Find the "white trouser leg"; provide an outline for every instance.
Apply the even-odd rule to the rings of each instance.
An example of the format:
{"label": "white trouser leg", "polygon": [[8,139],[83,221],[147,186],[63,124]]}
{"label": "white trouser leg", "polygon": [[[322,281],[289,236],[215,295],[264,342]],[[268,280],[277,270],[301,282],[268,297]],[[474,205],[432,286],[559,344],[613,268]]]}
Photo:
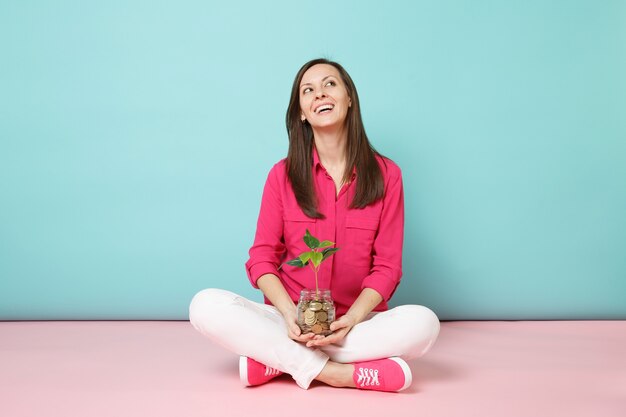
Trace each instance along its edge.
{"label": "white trouser leg", "polygon": [[218,289],[205,289],[195,295],[189,307],[190,322],[200,333],[227,349],[239,355],[247,356],[268,366],[290,374],[300,387],[307,389],[312,381],[322,370],[328,360],[328,356],[320,350],[308,348],[304,345],[288,338],[286,324],[281,314],[275,307],[254,302],[229,291]]}
{"label": "white trouser leg", "polygon": [[332,361],[343,363],[347,363],[385,358],[395,356],[408,360],[419,357],[426,353],[434,343],[439,333],[440,324],[436,314],[426,307],[418,305],[402,305],[384,312],[371,313],[366,320],[356,325],[348,334],[340,344],[327,346],[322,348]]}

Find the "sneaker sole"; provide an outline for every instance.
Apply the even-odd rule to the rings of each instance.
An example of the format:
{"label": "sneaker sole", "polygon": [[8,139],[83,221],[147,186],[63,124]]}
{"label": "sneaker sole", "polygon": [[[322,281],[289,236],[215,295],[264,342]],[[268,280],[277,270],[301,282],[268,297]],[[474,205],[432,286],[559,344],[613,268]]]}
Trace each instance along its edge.
{"label": "sneaker sole", "polygon": [[240,380],[244,386],[250,386],[250,384],[248,380],[247,367],[247,360],[248,358],[244,356],[240,356],[239,365]]}
{"label": "sneaker sole", "polygon": [[396,391],[398,392],[404,390],[410,386],[412,382],[412,373],[409,366],[403,359],[396,357],[391,357],[389,359],[399,364],[403,371],[405,376],[405,384],[401,388]]}

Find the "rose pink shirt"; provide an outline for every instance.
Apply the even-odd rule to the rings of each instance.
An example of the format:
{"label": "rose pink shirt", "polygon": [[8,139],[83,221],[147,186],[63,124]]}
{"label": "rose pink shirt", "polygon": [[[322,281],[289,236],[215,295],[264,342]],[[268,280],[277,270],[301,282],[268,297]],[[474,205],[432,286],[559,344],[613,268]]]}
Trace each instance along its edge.
{"label": "rose pink shirt", "polygon": [[[285,264],[279,271],[277,267],[284,262],[295,258],[301,253],[310,250],[302,240],[307,228],[317,239],[333,241],[341,249],[323,262],[318,273],[318,284],[320,289],[330,289],[336,305],[337,318],[345,314],[364,288],[372,288],[382,296],[383,300],[373,311],[383,311],[388,309],[387,302],[396,290],[402,275],[402,258],[404,219],[404,202],[401,169],[389,159],[377,156],[384,180],[385,193],[383,198],[363,209],[353,209],[347,208],[355,195],[357,177],[354,169],[352,180],[343,186],[337,196],[335,182],[320,162],[318,154],[314,146],[313,159],[313,177],[318,199],[318,210],[325,215],[326,219],[311,219],[299,207],[287,177],[286,158],[275,164],[268,174],[264,189],[254,242],[249,251],[249,259],[245,265],[248,276],[254,288],[258,288],[257,279],[268,272],[278,276],[293,301],[297,302],[302,288],[315,288],[314,272],[310,266],[300,268]],[[265,304],[272,304],[265,296]]]}

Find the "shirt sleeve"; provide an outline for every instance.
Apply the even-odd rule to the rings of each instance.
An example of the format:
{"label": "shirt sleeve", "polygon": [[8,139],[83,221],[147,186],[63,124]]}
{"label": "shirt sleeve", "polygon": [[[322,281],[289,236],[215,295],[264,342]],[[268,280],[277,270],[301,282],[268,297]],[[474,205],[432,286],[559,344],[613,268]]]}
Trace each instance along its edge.
{"label": "shirt sleeve", "polygon": [[280,166],[277,164],[270,170],[264,187],[259,215],[257,223],[257,227],[253,244],[249,251],[249,258],[245,265],[248,278],[254,288],[258,288],[257,281],[262,275],[269,273],[279,276],[278,268],[285,250],[285,246],[283,236],[283,212],[281,195],[279,185],[279,173]]}
{"label": "shirt sleeve", "polygon": [[404,228],[404,202],[403,187],[401,171],[397,167],[398,175],[390,179],[383,200],[383,207],[378,231],[373,246],[373,258],[370,273],[362,282],[362,288],[370,288],[376,290],[383,298],[385,302],[389,301],[400,282],[402,275],[402,259]]}

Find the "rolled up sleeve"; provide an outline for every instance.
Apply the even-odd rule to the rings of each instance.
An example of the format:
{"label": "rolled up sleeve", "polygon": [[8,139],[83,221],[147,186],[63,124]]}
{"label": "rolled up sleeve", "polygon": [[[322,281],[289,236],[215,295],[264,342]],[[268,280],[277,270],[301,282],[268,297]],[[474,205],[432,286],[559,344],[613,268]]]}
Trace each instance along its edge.
{"label": "rolled up sleeve", "polygon": [[397,175],[391,176],[389,182],[386,186],[379,228],[373,246],[373,253],[372,266],[369,274],[362,282],[362,288],[371,288],[378,292],[386,303],[391,298],[400,282],[402,275],[402,257],[404,230],[404,200],[401,170],[397,167]]}
{"label": "rolled up sleeve", "polygon": [[278,177],[278,170],[281,167],[277,164],[269,172],[264,188],[254,241],[252,246],[249,251],[249,259],[245,264],[247,275],[253,287],[258,289],[257,281],[263,275],[269,273],[279,276],[278,268],[285,252],[285,246],[283,236],[283,208],[280,191]]}

